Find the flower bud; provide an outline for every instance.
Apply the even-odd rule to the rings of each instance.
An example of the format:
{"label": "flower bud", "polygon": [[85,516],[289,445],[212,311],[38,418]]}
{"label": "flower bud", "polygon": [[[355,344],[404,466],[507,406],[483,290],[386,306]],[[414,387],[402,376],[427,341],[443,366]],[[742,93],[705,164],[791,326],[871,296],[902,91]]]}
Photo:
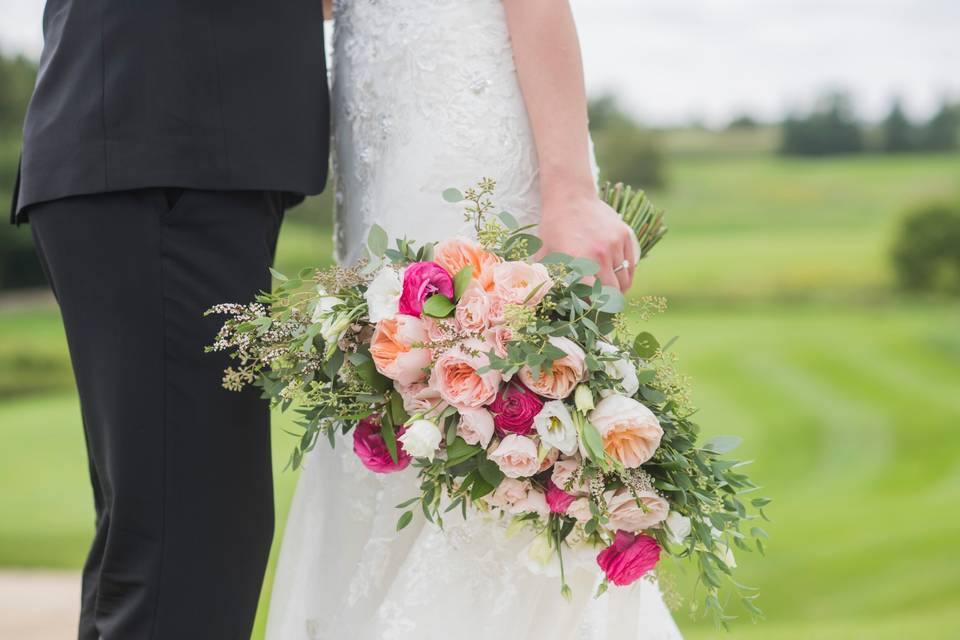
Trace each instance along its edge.
{"label": "flower bud", "polygon": [[588,385],[584,384],[580,384],[576,389],[575,394],[575,407],[582,413],[586,413],[593,410],[595,407],[593,395]]}

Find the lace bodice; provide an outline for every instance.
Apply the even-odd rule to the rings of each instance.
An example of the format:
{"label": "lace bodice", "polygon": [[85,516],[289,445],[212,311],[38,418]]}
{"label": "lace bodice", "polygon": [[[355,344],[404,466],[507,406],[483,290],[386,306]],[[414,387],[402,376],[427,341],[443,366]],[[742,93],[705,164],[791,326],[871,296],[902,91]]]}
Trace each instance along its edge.
{"label": "lace bodice", "polygon": [[417,234],[417,240],[436,240],[467,230],[458,208],[444,203],[439,194],[449,186],[466,187],[487,176],[498,180],[497,203],[525,221],[536,221],[539,211],[536,152],[513,61],[511,46],[501,0],[341,0],[334,3],[333,90],[338,258],[348,262],[357,258],[370,224],[379,223],[393,236]]}

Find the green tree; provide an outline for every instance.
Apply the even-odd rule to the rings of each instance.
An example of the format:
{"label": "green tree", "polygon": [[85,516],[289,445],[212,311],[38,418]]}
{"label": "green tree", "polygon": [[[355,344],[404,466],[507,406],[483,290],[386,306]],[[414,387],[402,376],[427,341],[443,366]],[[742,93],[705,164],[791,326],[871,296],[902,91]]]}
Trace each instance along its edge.
{"label": "green tree", "polygon": [[883,138],[883,150],[887,152],[902,152],[915,150],[917,146],[917,136],[916,131],[904,112],[900,100],[895,100],[888,115],[885,119],[882,126]]}
{"label": "green tree", "polygon": [[620,108],[615,96],[605,95],[591,100],[588,106],[590,126],[602,179],[630,184],[638,188],[648,189],[664,185],[664,158],[659,141],[655,134],[645,129],[631,116]]}
{"label": "green tree", "polygon": [[905,216],[893,249],[893,260],[899,280],[903,288],[912,291],[938,291],[960,294],[960,203],[939,202],[927,205],[914,210]]}
{"label": "green tree", "polygon": [[787,118],[782,125],[781,152],[787,155],[823,155],[860,152],[864,149],[863,135],[860,126],[855,118],[850,100],[844,93],[832,93],[821,98],[811,113],[805,117],[793,115]]}
{"label": "green tree", "polygon": [[937,151],[949,151],[958,149],[958,128],[960,128],[960,107],[944,102],[938,112],[925,124],[920,133],[920,147],[926,150]]}
{"label": "green tree", "polygon": [[32,62],[23,57],[7,58],[0,56],[0,132],[16,130],[20,130],[27,105],[31,95],[36,74],[36,67]]}

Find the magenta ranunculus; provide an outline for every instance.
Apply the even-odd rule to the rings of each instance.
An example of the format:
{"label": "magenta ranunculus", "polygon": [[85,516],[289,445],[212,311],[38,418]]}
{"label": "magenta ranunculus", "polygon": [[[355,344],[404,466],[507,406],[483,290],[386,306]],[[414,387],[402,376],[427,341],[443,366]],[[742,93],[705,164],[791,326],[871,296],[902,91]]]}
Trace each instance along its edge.
{"label": "magenta ranunculus", "polygon": [[521,383],[515,381],[508,384],[498,392],[495,398],[488,408],[494,416],[494,424],[499,435],[503,436],[508,434],[529,435],[533,429],[533,419],[543,409],[544,400]]}
{"label": "magenta ranunculus", "polygon": [[576,498],[576,496],[569,494],[557,486],[553,481],[548,479],[547,481],[545,494],[547,503],[552,513],[564,514],[570,505]]}
{"label": "magenta ranunculus", "polygon": [[[353,450],[366,468],[377,473],[391,473],[405,469],[410,464],[412,457],[401,448],[397,447],[398,462],[394,464],[381,433],[380,427],[375,417],[369,417],[360,421],[353,433]],[[397,430],[397,437],[403,434],[405,429],[401,428]]]}
{"label": "magenta ranunculus", "polygon": [[659,561],[661,549],[654,538],[644,535],[638,535],[620,530],[616,534],[613,544],[599,553],[597,557],[597,562],[609,581],[618,586],[625,586],[634,582],[649,572]]}
{"label": "magenta ranunculus", "polygon": [[441,294],[452,300],[454,296],[454,287],[453,280],[449,273],[437,263],[431,262],[416,262],[407,266],[404,272],[402,291],[399,303],[399,313],[420,317],[424,301],[432,295]]}

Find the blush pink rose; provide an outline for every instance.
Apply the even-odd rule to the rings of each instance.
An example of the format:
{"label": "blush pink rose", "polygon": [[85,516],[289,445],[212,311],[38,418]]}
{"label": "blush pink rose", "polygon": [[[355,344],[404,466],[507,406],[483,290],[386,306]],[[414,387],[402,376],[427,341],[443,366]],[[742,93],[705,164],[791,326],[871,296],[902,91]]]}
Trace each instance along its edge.
{"label": "blush pink rose", "polygon": [[554,284],[545,266],[539,263],[530,263],[519,261],[497,263],[493,268],[493,291],[497,298],[504,304],[525,304],[529,306],[536,306],[545,296]]}
{"label": "blush pink rose", "polygon": [[440,294],[452,300],[454,293],[453,280],[449,273],[441,266],[433,262],[417,262],[405,267],[401,297],[399,301],[399,313],[418,317],[422,315],[423,304],[426,299],[435,294]]}
{"label": "blush pink rose", "polygon": [[491,297],[477,280],[473,280],[467,287],[457,304],[454,315],[462,330],[473,332],[483,332],[491,325]]}
{"label": "blush pink rose", "polygon": [[489,454],[488,458],[496,463],[502,472],[509,478],[531,477],[538,472],[540,464],[537,458],[537,445],[528,437],[512,434],[505,437],[499,444],[494,451]]}
{"label": "blush pink rose", "polygon": [[596,427],[603,439],[605,452],[628,468],[637,468],[650,459],[658,448],[663,434],[663,430],[654,414],[646,407],[634,399],[619,395],[612,395],[600,401],[589,415],[590,422]]}
{"label": "blush pink rose", "polygon": [[[397,451],[398,463],[394,463],[388,451],[376,418],[367,418],[360,421],[353,433],[353,450],[364,466],[371,471],[382,474],[395,472],[405,469],[410,463],[413,458],[398,446]],[[396,432],[398,436],[404,433],[403,427]]]}
{"label": "blush pink rose", "polygon": [[544,516],[549,515],[549,509],[544,494],[535,488],[529,480],[520,480],[507,477],[502,480],[496,489],[485,500],[492,506],[498,508],[512,515],[518,515],[523,513],[532,512]]}
{"label": "blush pink rose", "polygon": [[490,363],[486,354],[491,350],[491,346],[478,340],[468,340],[443,352],[435,361],[429,384],[445,401],[459,409],[481,407],[493,401],[497,393],[502,377],[499,371],[491,370],[481,374],[477,371]]}
{"label": "blush pink rose", "polygon": [[607,492],[606,497],[609,514],[609,528],[632,532],[636,532],[653,527],[666,519],[669,512],[669,504],[665,499],[652,491],[639,491],[635,497],[629,489],[622,488],[614,492]]}
{"label": "blush pink rose", "polygon": [[550,480],[547,480],[545,497],[551,513],[564,514],[577,497],[564,491],[556,485]]}
{"label": "blush pink rose", "polygon": [[427,377],[425,369],[430,364],[431,358],[430,350],[413,346],[427,342],[427,334],[423,322],[418,318],[407,315],[398,315],[393,318],[385,319],[378,323],[371,340],[370,353],[378,371],[385,376],[403,385],[410,385],[423,380]]}
{"label": "blush pink rose", "polygon": [[569,505],[566,511],[566,515],[573,516],[579,523],[587,523],[592,517],[589,500],[587,497],[578,497]]}
{"label": "blush pink rose", "polygon": [[604,572],[608,580],[616,586],[625,586],[631,584],[648,573],[659,561],[661,549],[654,538],[644,535],[638,535],[624,531],[617,531],[613,544],[599,553],[597,557],[597,563]]}
{"label": "blush pink rose", "polygon": [[509,383],[497,394],[489,406],[490,411],[494,417],[494,423],[498,432],[501,436],[513,433],[520,435],[529,435],[533,429],[533,421],[543,408],[544,403],[541,398],[521,384],[517,383]]}
{"label": "blush pink rose", "polygon": [[419,382],[408,385],[402,385],[398,382],[394,382],[394,388],[401,396],[405,410],[409,415],[422,414],[426,417],[438,415],[444,411],[448,405],[441,398],[438,393],[424,382]]}
{"label": "blush pink rose", "polygon": [[527,366],[522,367],[518,374],[521,380],[532,390],[540,395],[548,398],[560,400],[569,396],[580,382],[584,379],[587,369],[585,361],[586,355],[582,348],[570,339],[563,337],[551,337],[547,340],[551,345],[564,352],[564,356],[554,361],[550,370],[541,371],[539,377],[534,379],[533,371]]}
{"label": "blush pink rose", "polygon": [[565,491],[577,496],[587,495],[589,491],[588,483],[581,477],[577,483],[571,482],[582,465],[579,455],[575,455],[571,457],[565,457],[559,460],[554,464],[551,476],[551,479],[554,484]]}
{"label": "blush pink rose", "polygon": [[457,429],[457,434],[469,444],[478,444],[485,448],[490,444],[494,431],[494,421],[492,416],[486,409],[480,408],[475,409],[464,409],[460,410],[460,420]]}
{"label": "blush pink rose", "polygon": [[492,327],[484,333],[484,339],[493,346],[493,351],[498,357],[505,358],[507,355],[507,346],[512,337],[512,331],[505,326],[500,325]]}
{"label": "blush pink rose", "polygon": [[538,471],[538,473],[545,471],[553,466],[559,456],[560,452],[557,448],[553,448],[548,450],[548,451],[541,462]]}

